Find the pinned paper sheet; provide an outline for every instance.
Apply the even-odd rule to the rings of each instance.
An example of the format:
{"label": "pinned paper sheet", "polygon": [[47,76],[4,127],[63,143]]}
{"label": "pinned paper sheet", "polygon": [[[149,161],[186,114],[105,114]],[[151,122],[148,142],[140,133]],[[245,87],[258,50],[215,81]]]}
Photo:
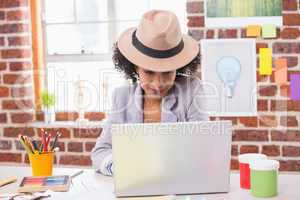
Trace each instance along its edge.
{"label": "pinned paper sheet", "polygon": [[276,27],[275,25],[267,24],[265,25],[263,25],[262,30],[262,37],[265,38],[276,38],[277,36],[276,31]]}
{"label": "pinned paper sheet", "polygon": [[285,58],[279,58],[275,60],[275,82],[279,84],[283,84],[287,83],[287,59]]}
{"label": "pinned paper sheet", "polygon": [[272,73],[272,49],[270,48],[260,48],[259,51],[260,55],[259,64],[259,71],[260,75],[271,75]]}
{"label": "pinned paper sheet", "polygon": [[261,34],[261,26],[257,25],[249,25],[248,27],[247,25],[247,29],[246,33],[247,37],[259,37]]}
{"label": "pinned paper sheet", "polygon": [[289,97],[293,100],[300,100],[300,74],[291,74],[290,79],[291,79],[290,86],[291,96]]}

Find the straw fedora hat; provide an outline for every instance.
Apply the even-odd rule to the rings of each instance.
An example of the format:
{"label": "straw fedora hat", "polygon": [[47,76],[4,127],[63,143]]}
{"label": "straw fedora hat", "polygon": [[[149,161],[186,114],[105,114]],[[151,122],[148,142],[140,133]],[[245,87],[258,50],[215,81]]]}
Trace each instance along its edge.
{"label": "straw fedora hat", "polygon": [[117,46],[122,54],[132,63],[139,67],[153,71],[159,72],[172,71],[180,68],[188,64],[196,57],[199,52],[199,44],[191,37],[182,33],[178,19],[175,14],[169,11],[161,10],[151,10],[143,14],[138,26],[130,28],[123,32],[118,39]]}

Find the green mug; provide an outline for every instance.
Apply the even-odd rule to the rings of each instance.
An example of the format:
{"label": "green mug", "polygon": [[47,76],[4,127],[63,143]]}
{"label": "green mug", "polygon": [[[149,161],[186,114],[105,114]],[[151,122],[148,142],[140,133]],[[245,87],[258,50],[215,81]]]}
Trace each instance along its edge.
{"label": "green mug", "polygon": [[256,160],[252,162],[250,162],[250,176],[251,194],[256,197],[266,197],[264,198],[277,196],[278,190],[278,176],[279,162],[275,160],[271,160],[265,159],[267,160]]}

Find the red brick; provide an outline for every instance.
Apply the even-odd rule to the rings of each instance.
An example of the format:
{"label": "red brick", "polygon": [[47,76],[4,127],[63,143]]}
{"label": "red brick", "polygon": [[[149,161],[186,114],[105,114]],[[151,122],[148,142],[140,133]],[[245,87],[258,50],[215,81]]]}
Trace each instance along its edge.
{"label": "red brick", "polygon": [[61,155],[59,160],[59,164],[66,165],[73,165],[86,166],[90,166],[91,164],[91,160],[90,156],[78,155]]}
{"label": "red brick", "polygon": [[26,135],[30,137],[33,137],[35,135],[34,130],[33,128],[16,127],[7,127],[3,129],[5,130],[4,131],[3,133],[5,137],[18,137],[19,134]]}
{"label": "red brick", "polygon": [[0,86],[0,97],[8,97],[9,95],[9,88],[4,86]]}
{"label": "red brick", "polygon": [[7,8],[16,7],[27,6],[28,4],[28,0],[0,0],[0,8]]}
{"label": "red brick", "polygon": [[28,11],[26,10],[15,10],[11,11],[8,11],[7,14],[7,19],[8,21],[12,21],[27,20],[29,18]]}
{"label": "red brick", "polygon": [[[269,76],[264,75],[260,75],[258,70],[257,73],[257,82],[268,82],[269,78]],[[260,64],[257,64],[257,68],[259,65]]]}
{"label": "red brick", "polygon": [[0,71],[2,71],[6,70],[7,66],[7,63],[5,62],[0,62]]}
{"label": "red brick", "polygon": [[300,131],[298,130],[272,130],[271,133],[271,140],[274,141],[293,142],[300,142]]}
{"label": "red brick", "polygon": [[87,129],[79,128],[81,129],[76,128],[75,130],[74,128],[74,137],[77,138],[95,138],[99,137],[102,130],[101,128],[93,128]]}
{"label": "red brick", "polygon": [[298,122],[296,116],[281,116],[280,120],[280,124],[281,126],[290,127],[296,127],[298,126]]}
{"label": "red brick", "polygon": [[78,113],[74,112],[57,112],[56,115],[56,121],[75,121],[78,117]]}
{"label": "red brick", "polygon": [[285,97],[289,97],[290,95],[290,86],[288,85],[281,85],[280,88],[280,96]]}
{"label": "red brick", "polygon": [[268,100],[259,100],[258,99],[257,104],[258,111],[267,111],[268,109]]}
{"label": "red brick", "polygon": [[297,0],[283,0],[283,10],[288,11],[292,11],[297,10]]}
{"label": "red brick", "polygon": [[64,152],[65,150],[65,143],[63,142],[58,142],[56,145],[56,147],[59,147],[59,152]]}
{"label": "red brick", "polygon": [[30,41],[28,36],[17,36],[15,37],[9,37],[8,40],[8,45],[11,46],[19,46],[30,45]]}
{"label": "red brick", "polygon": [[2,50],[1,52],[2,58],[6,59],[11,58],[29,58],[31,55],[31,51],[27,49],[11,49],[7,50]]}
{"label": "red brick", "polygon": [[280,169],[278,170],[283,171],[300,171],[300,160],[281,160],[279,161],[280,163]]}
{"label": "red brick", "polygon": [[[46,132],[51,134],[52,138],[54,138],[55,137],[57,132],[59,132],[61,134],[60,138],[70,138],[71,135],[70,130],[71,129],[65,128],[57,128],[59,129],[51,128],[44,128],[44,132],[45,130]],[[42,133],[42,129],[40,128],[38,128],[37,131],[38,136],[41,137]]]}
{"label": "red brick", "polygon": [[32,96],[33,94],[33,88],[31,87],[12,87],[11,90],[11,96],[14,97],[25,97]]}
{"label": "red brick", "polygon": [[71,152],[83,152],[83,144],[80,142],[69,142],[68,145],[68,151]]}
{"label": "red brick", "polygon": [[11,113],[10,116],[11,114],[11,119],[12,123],[26,123],[34,121],[33,120],[33,116],[35,116],[31,113]]}
{"label": "red brick", "polygon": [[207,39],[211,39],[215,37],[215,31],[212,29],[208,30],[206,32],[206,37]]}
{"label": "red brick", "polygon": [[239,117],[239,123],[244,125],[246,127],[256,127],[258,126],[258,122],[257,117]]}
{"label": "red brick", "polygon": [[7,123],[7,114],[5,113],[0,113],[0,123]]}
{"label": "red brick", "polygon": [[238,123],[238,118],[236,117],[221,117],[218,119],[223,120],[227,120],[231,121],[233,125],[237,125]]}
{"label": "red brick", "polygon": [[0,20],[5,20],[5,12],[4,11],[0,11]]}
{"label": "red brick", "polygon": [[268,131],[266,130],[254,130],[248,129],[250,130],[234,130],[233,133],[233,138],[232,136],[233,141],[268,141]]}
{"label": "red brick", "polygon": [[202,2],[187,2],[186,9],[186,11],[188,14],[193,13],[204,13],[204,3]]}
{"label": "red brick", "polygon": [[231,159],[231,170],[238,170],[239,168],[239,163],[237,159]]}
{"label": "red brick", "polygon": [[248,38],[247,34],[247,30],[244,28],[242,28],[241,31],[241,38]]}
{"label": "red brick", "polygon": [[300,24],[300,14],[296,13],[292,13],[288,14],[283,14],[283,25],[288,26],[299,26]]}
{"label": "red brick", "polygon": [[259,126],[264,127],[276,127],[278,126],[277,117],[272,115],[263,115],[259,116]]}
{"label": "red brick", "polygon": [[300,53],[300,42],[296,43],[297,42],[292,43],[282,42],[277,42],[273,44],[273,53],[277,54],[288,53]]}
{"label": "red brick", "polygon": [[17,74],[4,74],[3,78],[3,82],[6,84],[20,84],[31,83],[32,79],[32,76],[31,75]]}
{"label": "red brick", "polygon": [[[0,150],[10,150],[12,147],[12,142],[8,140],[1,140],[0,138]],[[1,157],[0,159],[1,161]]]}
{"label": "red brick", "polygon": [[2,103],[2,109],[11,110],[19,110],[28,109],[32,109],[34,108],[33,101],[31,100],[3,100]]}
{"label": "red brick", "polygon": [[300,111],[300,101],[284,100],[271,100],[271,111]]}
{"label": "red brick", "polygon": [[100,121],[104,119],[105,117],[105,113],[101,112],[86,112],[84,115],[85,118],[90,120],[91,121]]}
{"label": "red brick", "polygon": [[231,155],[233,156],[237,156],[239,151],[238,146],[239,145],[232,145],[231,150]]}
{"label": "red brick", "polygon": [[283,146],[282,148],[282,152],[283,156],[290,157],[300,157],[300,146]]}
{"label": "red brick", "polygon": [[96,143],[94,142],[86,142],[85,145],[85,151],[90,152],[91,152],[94,147]]}
{"label": "red brick", "polygon": [[32,68],[32,63],[30,62],[13,62],[9,64],[10,70],[12,71],[16,71],[31,70]]}
{"label": "red brick", "polygon": [[280,156],[280,147],[276,145],[264,145],[262,148],[262,153],[268,156]]}
{"label": "red brick", "polygon": [[17,24],[8,24],[0,25],[0,33],[16,33],[29,32],[29,26],[26,24],[19,23]]}
{"label": "red brick", "polygon": [[20,163],[22,160],[22,155],[19,153],[4,153],[0,152],[0,162],[16,162]]}
{"label": "red brick", "polygon": [[224,29],[226,30],[220,29],[222,30],[219,30],[218,34],[218,38],[237,38],[237,30],[235,29]]}
{"label": "red brick", "polygon": [[287,63],[289,69],[290,68],[294,67],[298,65],[298,57],[294,56],[284,56],[281,58],[286,58],[287,59]]}
{"label": "red brick", "polygon": [[240,154],[249,153],[258,153],[259,151],[259,147],[255,145],[242,145],[240,148]]}
{"label": "red brick", "polygon": [[197,41],[198,41],[204,38],[204,32],[201,30],[189,30],[188,32],[188,36],[189,35],[194,39]]}
{"label": "red brick", "polygon": [[190,27],[204,27],[205,23],[204,21],[204,17],[202,16],[190,16],[189,15],[188,20],[187,26]]}
{"label": "red brick", "polygon": [[5,42],[4,37],[0,37],[0,46],[4,46],[5,44]]}
{"label": "red brick", "polygon": [[300,36],[300,32],[298,28],[284,28],[281,33],[281,38],[286,39],[296,39]]}
{"label": "red brick", "polygon": [[275,96],[277,92],[277,86],[275,85],[270,85],[268,86],[260,86],[259,88],[259,92],[260,96]]}

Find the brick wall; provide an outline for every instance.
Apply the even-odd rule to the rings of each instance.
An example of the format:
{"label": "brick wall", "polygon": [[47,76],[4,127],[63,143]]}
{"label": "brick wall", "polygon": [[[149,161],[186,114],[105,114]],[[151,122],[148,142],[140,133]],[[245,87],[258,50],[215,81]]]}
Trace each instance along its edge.
{"label": "brick wall", "polygon": [[[215,117],[211,120],[220,119],[224,119],[231,120],[234,125],[232,152],[232,169],[238,169],[237,156],[242,153],[256,153],[258,152],[266,154],[270,157],[279,160],[281,164],[280,170],[289,171],[300,171],[300,101],[293,101],[289,99],[289,84],[279,86],[274,81],[274,76],[260,76],[257,72],[258,104],[258,110],[259,112],[257,117]],[[276,39],[257,39],[257,53],[259,48],[266,47],[273,48],[273,58],[284,57],[288,59],[288,73],[300,73],[300,9],[299,1],[295,0],[283,0],[283,21],[284,25],[277,30],[278,36]],[[188,0],[187,7],[189,32],[196,40],[207,39],[230,38],[245,38],[245,28],[226,28],[213,28],[215,29],[205,28],[204,5],[204,0]]]}
{"label": "brick wall", "polygon": [[[33,67],[31,60],[32,56],[28,0],[0,0],[0,109],[0,164],[15,164],[28,163],[28,159],[22,147],[17,140],[18,133],[23,133],[30,136],[40,136],[40,128],[29,127],[28,122],[44,119],[42,113],[34,113]],[[237,157],[238,153],[255,152],[261,152],[281,161],[281,170],[292,171],[300,171],[300,102],[288,100],[289,89],[288,85],[279,86],[274,83],[274,77],[258,76],[258,86],[259,90],[258,105],[259,115],[255,117],[228,117],[212,118],[212,120],[219,119],[227,119],[232,120],[235,129],[233,137],[232,154],[232,169],[237,169]],[[300,43],[300,14],[299,3],[295,0],[284,0],[284,26],[278,29],[279,38],[270,40],[257,39],[257,47],[273,47],[274,57],[287,57],[289,65],[289,72],[300,73],[299,67]],[[71,165],[90,166],[91,162],[89,153],[101,131],[99,128],[68,128],[60,127],[62,134],[59,145],[61,150],[56,156],[55,163],[62,165]],[[203,0],[188,0],[187,5],[189,33],[197,40],[205,38],[238,38],[245,37],[245,29],[206,29],[204,17]],[[60,121],[77,119],[78,113],[57,113],[56,119]],[[100,120],[104,117],[102,113],[86,113],[86,117],[92,120]],[[47,131],[55,131],[54,128]]]}

